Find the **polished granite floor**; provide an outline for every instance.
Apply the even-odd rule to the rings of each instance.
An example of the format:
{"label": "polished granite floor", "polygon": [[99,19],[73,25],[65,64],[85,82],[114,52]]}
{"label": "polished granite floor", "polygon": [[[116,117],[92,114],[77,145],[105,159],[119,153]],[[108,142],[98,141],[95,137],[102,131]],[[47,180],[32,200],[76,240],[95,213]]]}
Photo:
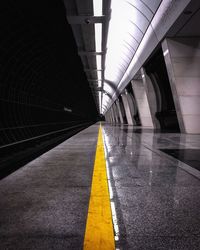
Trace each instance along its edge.
{"label": "polished granite floor", "polygon": [[165,153],[169,154],[170,156],[174,157],[182,162],[183,162],[196,169],[200,171],[200,149],[190,149],[184,148],[186,149],[159,149]]}
{"label": "polished granite floor", "polygon": [[200,249],[200,180],[197,178],[199,173],[195,172],[196,176],[190,174],[192,169],[185,164],[180,162],[176,159],[165,154],[159,149],[183,149],[187,148],[194,149],[200,149],[200,136],[194,135],[166,134],[154,133],[150,130],[143,130],[138,133],[134,133],[135,128],[126,126],[114,126],[104,125],[104,135],[107,163],[112,191],[112,200],[115,208],[118,240],[116,243],[118,249],[155,250],[159,249],[176,250],[195,250]]}
{"label": "polished granite floor", "polygon": [[[167,149],[194,150],[200,150],[200,135],[163,134],[155,133],[150,130],[139,130],[129,126],[114,126],[103,124],[103,133],[112,211],[115,231],[116,249],[125,250],[200,250],[200,176],[198,170],[162,151]],[[82,249],[89,199],[98,129],[100,125],[93,125],[31,162],[12,174],[0,181],[0,250],[43,249],[54,250],[73,249]]]}
{"label": "polished granite floor", "polygon": [[99,125],[95,125],[86,129],[67,140],[0,181],[0,250],[65,250],[63,249],[75,250],[82,249],[90,192],[98,129]]}

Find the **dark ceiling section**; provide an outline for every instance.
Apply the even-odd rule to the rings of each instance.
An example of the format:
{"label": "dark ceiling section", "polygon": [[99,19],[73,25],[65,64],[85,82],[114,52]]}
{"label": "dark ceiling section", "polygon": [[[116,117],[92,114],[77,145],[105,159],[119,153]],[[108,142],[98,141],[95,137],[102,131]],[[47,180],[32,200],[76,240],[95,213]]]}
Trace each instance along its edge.
{"label": "dark ceiling section", "polygon": [[0,29],[1,31],[0,48],[0,144],[2,145],[21,140],[66,127],[68,123],[77,123],[96,120],[97,112],[95,104],[80,60],[70,26],[67,23],[65,15],[65,9],[62,1],[56,0],[34,0],[30,1],[24,0],[17,1],[13,0],[1,0],[0,17]]}
{"label": "dark ceiling section", "polygon": [[200,1],[195,0],[191,0],[190,2],[183,12],[172,26],[168,32],[167,35],[169,37],[189,37],[187,36],[194,37],[199,37],[200,35],[199,22],[200,24]]}

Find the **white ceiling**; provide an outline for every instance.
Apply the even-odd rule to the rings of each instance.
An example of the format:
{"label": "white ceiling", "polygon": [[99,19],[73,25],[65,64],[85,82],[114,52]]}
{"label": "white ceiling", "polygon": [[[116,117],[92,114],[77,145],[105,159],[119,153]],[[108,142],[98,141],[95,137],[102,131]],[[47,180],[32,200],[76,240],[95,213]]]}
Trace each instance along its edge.
{"label": "white ceiling", "polygon": [[[98,7],[102,10],[94,9],[99,4],[101,0],[64,0],[68,21],[71,25],[77,45],[78,52],[81,58],[86,75],[93,93],[99,112],[105,113],[130,81],[136,74],[155,48],[166,34],[173,36],[195,35],[200,34],[198,26],[194,24],[200,21],[200,13],[198,10],[200,6],[200,1],[180,0],[114,0],[102,0],[102,7]],[[191,10],[191,14],[182,14],[186,7]],[[97,39],[98,35],[102,39],[101,43],[97,44]]]}

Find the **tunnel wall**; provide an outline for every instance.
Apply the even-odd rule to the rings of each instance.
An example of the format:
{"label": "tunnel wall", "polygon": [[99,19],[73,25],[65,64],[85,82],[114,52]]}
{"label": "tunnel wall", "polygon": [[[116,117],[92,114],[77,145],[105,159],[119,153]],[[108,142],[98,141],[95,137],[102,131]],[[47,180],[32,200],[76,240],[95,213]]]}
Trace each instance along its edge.
{"label": "tunnel wall", "polygon": [[1,27],[0,52],[0,147],[55,131],[62,130],[75,125],[94,122],[97,116],[96,107],[82,67],[81,61],[77,54],[77,50],[70,26],[67,23],[65,15],[65,9],[61,1],[55,1],[47,0],[23,1],[18,2],[10,0],[2,0],[1,5],[0,25]]}

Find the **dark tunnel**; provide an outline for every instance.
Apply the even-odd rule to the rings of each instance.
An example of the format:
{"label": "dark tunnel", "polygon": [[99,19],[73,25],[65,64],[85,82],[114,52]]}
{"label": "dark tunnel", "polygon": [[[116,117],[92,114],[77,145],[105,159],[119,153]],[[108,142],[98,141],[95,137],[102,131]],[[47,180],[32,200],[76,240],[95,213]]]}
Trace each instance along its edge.
{"label": "dark tunnel", "polygon": [[1,114],[0,125],[0,139],[1,171],[7,168],[8,156],[10,165],[15,156],[30,151],[29,154],[33,155],[33,148],[36,149],[39,144],[43,151],[45,147],[40,145],[43,143],[48,146],[62,140],[72,132],[72,130],[76,131],[88,126],[95,122],[98,118],[97,110],[81,62],[72,33],[71,28],[66,19],[64,6],[62,1],[44,0],[25,1],[3,0],[1,3],[0,16],[1,20],[0,59],[0,110]]}

